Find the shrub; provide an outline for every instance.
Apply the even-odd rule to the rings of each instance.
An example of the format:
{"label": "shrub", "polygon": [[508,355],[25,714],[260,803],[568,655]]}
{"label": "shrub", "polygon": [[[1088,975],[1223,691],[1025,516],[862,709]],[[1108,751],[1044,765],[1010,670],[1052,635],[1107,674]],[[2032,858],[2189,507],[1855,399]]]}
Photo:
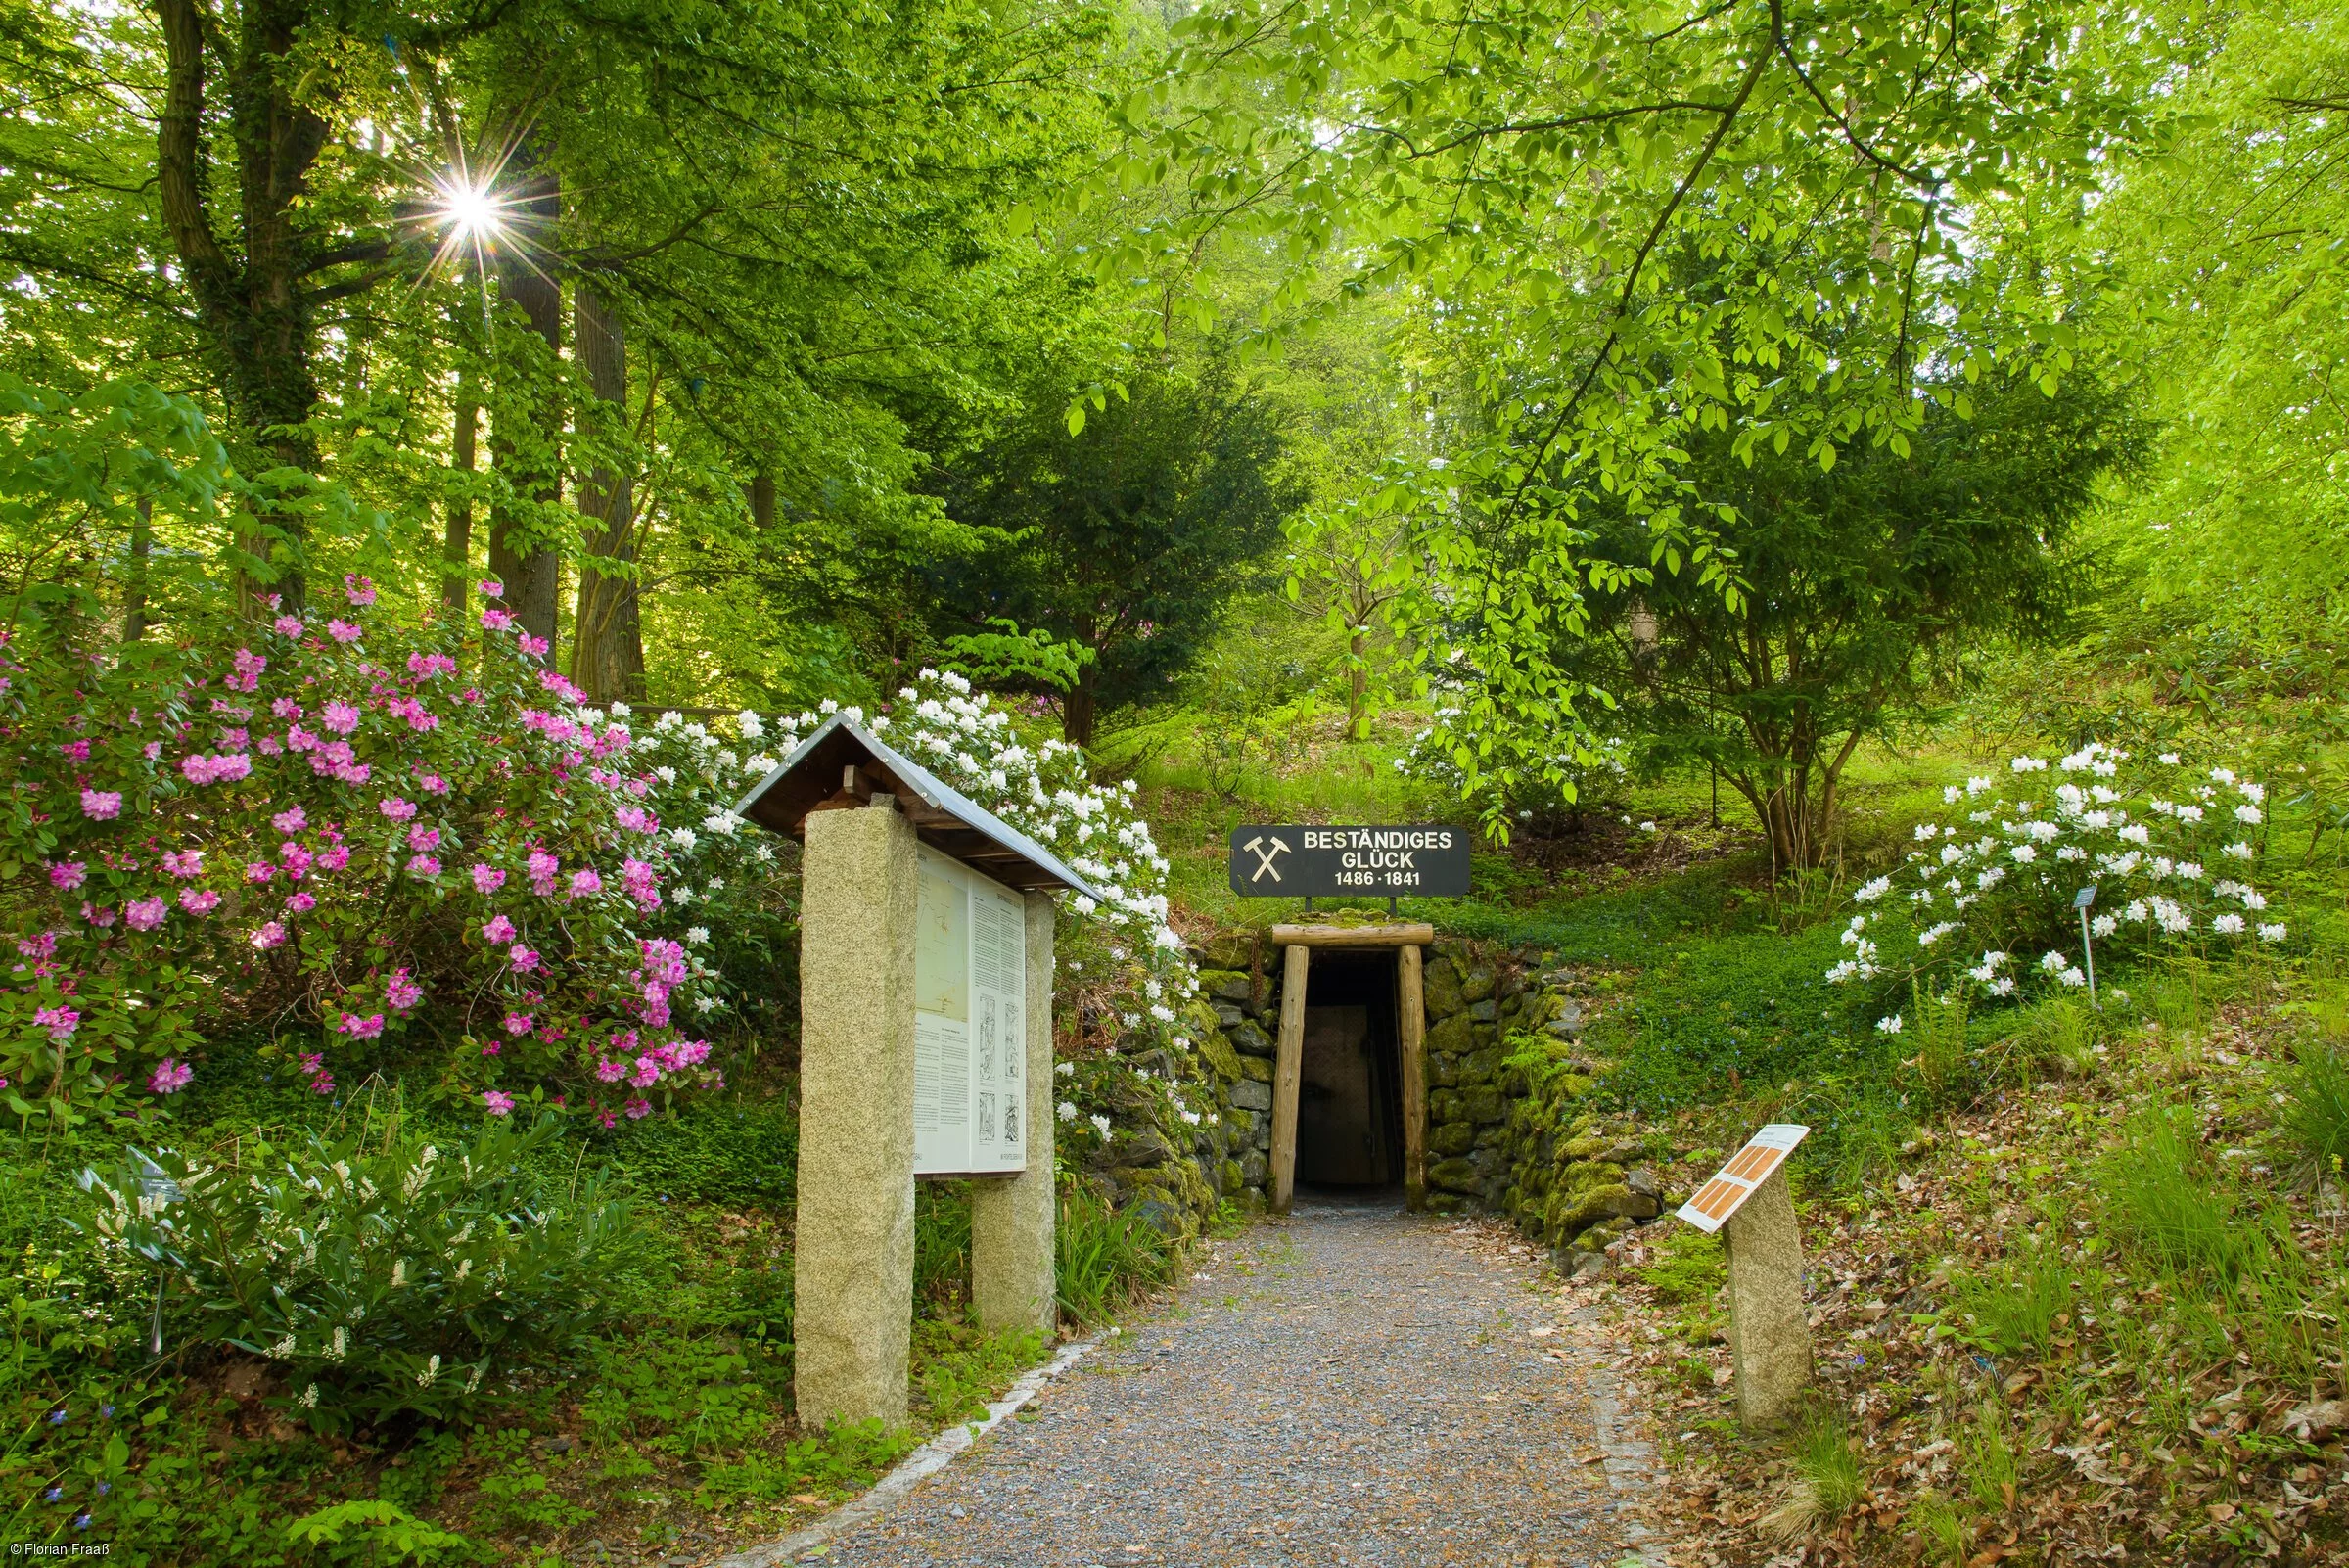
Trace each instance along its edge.
{"label": "shrub", "polygon": [[129,1151],[115,1172],[82,1175],[94,1202],[86,1220],[111,1267],[127,1283],[157,1264],[179,1294],[193,1297],[197,1338],[280,1362],[290,1394],[278,1401],[325,1431],[408,1413],[442,1421],[483,1395],[492,1379],[542,1361],[605,1318],[604,1276],[632,1232],[626,1201],[607,1198],[601,1174],[576,1176],[566,1187],[534,1171],[531,1157],[561,1135],[562,1122],[550,1114],[527,1128],[494,1121],[452,1157],[398,1128],[331,1140],[314,1133],[290,1151],[248,1140],[227,1165],[170,1150]]}
{"label": "shrub", "polygon": [[1496,738],[1491,730],[1473,728],[1459,707],[1438,708],[1432,724],[1416,733],[1406,754],[1393,762],[1404,776],[1426,781],[1476,808],[1484,821],[1547,836],[1580,829],[1586,812],[1609,810],[1620,804],[1630,780],[1624,740],[1560,731],[1532,745]]}
{"label": "shrub", "polygon": [[[2083,884],[2100,889],[2090,928],[2106,954],[2168,950],[2186,938],[2285,940],[2285,924],[2262,918],[2268,899],[2247,881],[2265,820],[2265,788],[2221,766],[2198,775],[2171,752],[2147,761],[2093,742],[2054,764],[2065,777],[2041,799],[2009,800],[1986,775],[1945,790],[1946,805],[1975,805],[1960,821],[1920,823],[1905,867],[1864,885],[1852,898],[1860,907],[1842,936],[1851,953],[1827,973],[1830,980],[1852,983],[1889,974],[1963,973],[1994,997],[2018,993],[2027,982],[2062,992],[2087,986],[2073,899]],[[2013,758],[2009,771],[2020,782],[2049,769],[2045,759]]]}

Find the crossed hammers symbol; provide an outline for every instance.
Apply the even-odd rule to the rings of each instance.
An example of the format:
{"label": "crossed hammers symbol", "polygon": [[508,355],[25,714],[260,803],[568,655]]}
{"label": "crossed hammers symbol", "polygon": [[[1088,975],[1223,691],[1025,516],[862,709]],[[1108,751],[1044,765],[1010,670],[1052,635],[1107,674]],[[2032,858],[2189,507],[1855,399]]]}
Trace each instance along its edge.
{"label": "crossed hammers symbol", "polygon": [[1272,864],[1279,853],[1289,850],[1285,842],[1275,837],[1270,840],[1271,848],[1269,853],[1260,848],[1266,841],[1261,835],[1248,841],[1242,848],[1257,855],[1258,865],[1250,880],[1253,884],[1268,873],[1276,883],[1282,880],[1281,874]]}

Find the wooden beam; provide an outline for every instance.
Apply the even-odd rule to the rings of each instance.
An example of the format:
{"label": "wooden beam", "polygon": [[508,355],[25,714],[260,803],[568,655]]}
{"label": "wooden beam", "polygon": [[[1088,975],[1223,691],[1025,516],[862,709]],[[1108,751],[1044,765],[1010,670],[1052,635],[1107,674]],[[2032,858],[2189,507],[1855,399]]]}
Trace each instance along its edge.
{"label": "wooden beam", "polygon": [[1398,1011],[1405,1153],[1405,1187],[1406,1208],[1414,1212],[1424,1210],[1426,1197],[1426,1155],[1425,1142],[1427,1106],[1424,1050],[1425,1019],[1421,947],[1406,945],[1398,950]]}
{"label": "wooden beam", "polygon": [[1294,1187],[1302,1061],[1302,1045],[1311,949],[1296,944],[1286,950],[1273,1091],[1272,1128],[1270,1158],[1273,1210],[1285,1214],[1290,1206]]}
{"label": "wooden beam", "polygon": [[1435,937],[1432,925],[1415,923],[1353,926],[1275,924],[1270,933],[1272,943],[1288,947],[1361,948],[1424,947],[1433,944]]}

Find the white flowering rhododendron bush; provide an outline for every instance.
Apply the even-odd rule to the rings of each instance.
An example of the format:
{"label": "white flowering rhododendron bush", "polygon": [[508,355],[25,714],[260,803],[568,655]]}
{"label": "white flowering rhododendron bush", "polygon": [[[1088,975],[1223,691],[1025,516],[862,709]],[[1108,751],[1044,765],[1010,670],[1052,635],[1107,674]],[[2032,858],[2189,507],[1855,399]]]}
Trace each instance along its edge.
{"label": "white flowering rhododendron bush", "polygon": [[[1948,817],[1919,824],[1902,869],[1865,884],[1853,897],[1861,906],[1841,935],[1850,954],[1827,972],[1831,982],[1863,982],[1890,976],[1929,978],[1995,997],[2085,988],[2089,972],[2075,900],[2081,889],[2095,888],[2088,929],[2097,956],[2286,940],[2286,924],[2267,915],[2267,899],[2252,882],[2266,824],[2266,790],[2229,768],[2192,766],[2174,751],[2144,758],[2093,742],[2055,761],[2024,755],[2010,760],[2005,779],[1980,775],[1943,792]],[[1893,1016],[1879,1026],[1896,1033],[1902,1021]]]}
{"label": "white flowering rhododendron bush", "polygon": [[722,984],[696,949],[709,939],[694,899],[752,877],[774,855],[723,808],[740,780],[714,767],[710,745],[631,735],[623,709],[600,714],[543,661],[545,649],[493,605],[473,624],[400,628],[377,613],[372,585],[349,577],[330,610],[279,615],[198,648],[6,648],[0,707],[11,815],[1,847],[14,960],[0,999],[0,1097],[19,1115],[76,1116],[125,1095],[171,1095],[191,1083],[204,1042],[231,1034],[266,1037],[322,1094],[397,1054],[437,1057],[439,1094],[502,1116],[528,1096],[612,1123],[724,1082],[703,1031],[725,1006]]}

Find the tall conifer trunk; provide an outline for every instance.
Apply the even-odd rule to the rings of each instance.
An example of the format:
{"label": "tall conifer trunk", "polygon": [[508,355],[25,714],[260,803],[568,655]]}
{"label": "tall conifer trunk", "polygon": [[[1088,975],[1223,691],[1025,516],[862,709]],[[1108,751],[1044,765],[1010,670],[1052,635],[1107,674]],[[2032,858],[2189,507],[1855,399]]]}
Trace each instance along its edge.
{"label": "tall conifer trunk", "polygon": [[[603,574],[595,567],[598,559],[631,567],[638,556],[632,514],[632,476],[598,466],[581,479],[579,508],[594,524],[579,574],[572,660],[572,679],[597,703],[642,700],[644,662],[637,581],[632,576]],[[575,288],[575,348],[597,399],[624,408],[627,392],[625,327],[590,283],[582,282]]]}

